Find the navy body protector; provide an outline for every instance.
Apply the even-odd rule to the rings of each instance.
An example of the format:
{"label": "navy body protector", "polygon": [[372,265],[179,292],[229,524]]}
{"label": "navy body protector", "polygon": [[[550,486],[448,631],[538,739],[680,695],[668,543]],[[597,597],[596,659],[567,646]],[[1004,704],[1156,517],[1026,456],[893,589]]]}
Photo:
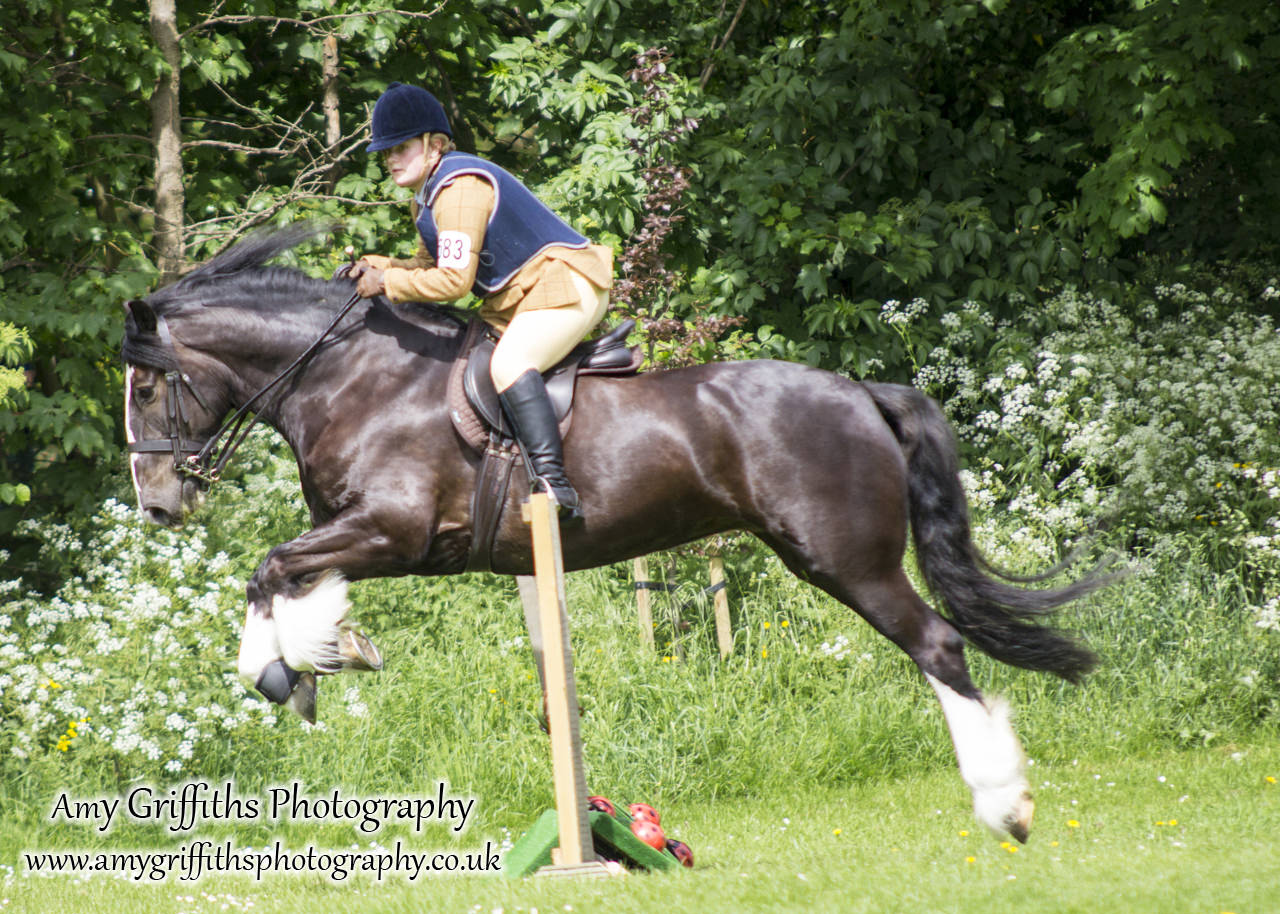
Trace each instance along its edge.
{"label": "navy body protector", "polygon": [[473,155],[453,151],[443,156],[435,173],[415,198],[420,207],[416,225],[427,251],[438,259],[438,233],[431,207],[439,193],[457,177],[468,174],[483,177],[494,186],[495,204],[486,231],[483,250],[477,252],[479,263],[472,291],[480,298],[502,289],[516,273],[544,249],[552,246],[586,248],[589,242],[544,204],[515,177],[497,165]]}

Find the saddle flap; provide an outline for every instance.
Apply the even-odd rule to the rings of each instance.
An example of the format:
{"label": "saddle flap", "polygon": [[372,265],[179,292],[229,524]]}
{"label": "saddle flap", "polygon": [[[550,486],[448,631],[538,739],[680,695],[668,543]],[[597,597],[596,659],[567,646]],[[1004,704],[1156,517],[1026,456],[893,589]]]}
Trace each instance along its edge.
{"label": "saddle flap", "polygon": [[468,401],[486,424],[504,435],[509,436],[510,431],[505,422],[498,399],[498,394],[491,377],[489,367],[495,343],[492,339],[486,337],[476,344],[469,354],[463,376],[463,388]]}
{"label": "saddle flap", "polygon": [[[547,390],[563,435],[567,434],[577,376],[581,374],[606,375],[625,375],[637,373],[644,356],[638,347],[626,347],[626,339],[635,326],[635,320],[627,319],[601,337],[579,344],[560,362],[544,375]],[[460,358],[465,359],[461,374],[461,393],[485,429],[497,431],[501,437],[511,437],[511,429],[503,414],[490,372],[490,362],[497,343],[478,319],[469,329]],[[464,438],[474,446],[479,446],[483,440],[469,424],[466,429],[460,428]],[[455,425],[459,424],[460,412],[451,401]]]}

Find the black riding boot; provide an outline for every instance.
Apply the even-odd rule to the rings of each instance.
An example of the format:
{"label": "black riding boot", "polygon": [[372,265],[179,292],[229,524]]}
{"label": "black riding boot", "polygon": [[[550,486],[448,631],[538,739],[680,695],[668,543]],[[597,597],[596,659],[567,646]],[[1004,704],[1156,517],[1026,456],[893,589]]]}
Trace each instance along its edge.
{"label": "black riding boot", "polygon": [[555,414],[540,373],[534,369],[529,369],[499,395],[500,402],[518,441],[532,465],[536,476],[535,489],[542,491],[549,489],[557,503],[561,524],[577,523],[583,519],[578,496],[565,474],[562,443]]}

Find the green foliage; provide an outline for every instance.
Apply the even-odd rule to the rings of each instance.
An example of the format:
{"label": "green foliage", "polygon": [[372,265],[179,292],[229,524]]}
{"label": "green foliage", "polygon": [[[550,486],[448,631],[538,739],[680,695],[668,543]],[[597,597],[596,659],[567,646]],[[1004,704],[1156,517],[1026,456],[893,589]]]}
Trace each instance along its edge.
{"label": "green foliage", "polygon": [[[1178,243],[1212,252],[1253,250],[1262,236],[1274,240],[1276,225],[1273,185],[1275,122],[1268,114],[1280,99],[1275,81],[1262,76],[1280,64],[1280,10],[1267,0],[1230,3],[1198,0],[1194,2],[1137,2],[1121,5],[1114,15],[1074,31],[1056,44],[1038,65],[1035,84],[1046,106],[1077,132],[1076,142],[1062,147],[1063,162],[1077,175],[1078,200],[1066,224],[1083,232],[1094,251],[1113,254],[1125,239],[1148,233],[1173,217]],[[1211,187],[1226,172],[1234,173],[1224,189]]]}
{"label": "green foliage", "polygon": [[[127,188],[146,186],[141,174],[149,167],[147,107],[137,103],[137,94],[150,89],[153,61],[144,10],[126,3],[89,4],[20,2],[6,5],[0,14],[7,52],[0,70],[0,85],[8,98],[22,100],[0,112],[6,154],[0,158],[0,300],[0,321],[22,327],[31,346],[21,359],[32,380],[18,400],[0,404],[0,435],[5,441],[6,460],[0,467],[0,501],[26,501],[4,497],[14,490],[40,503],[89,499],[118,454],[116,408],[120,391],[118,374],[110,369],[118,333],[119,301],[145,290],[152,280],[140,246],[144,233],[141,218],[127,207]],[[14,514],[0,510],[0,533],[12,526]]]}
{"label": "green foliage", "polygon": [[1040,528],[1079,532],[1099,523],[1147,548],[1184,548],[1191,542],[1217,568],[1246,563],[1255,595],[1275,596],[1280,590],[1280,488],[1276,487],[1280,458],[1280,414],[1274,392],[1280,388],[1280,334],[1268,311],[1279,295],[1275,276],[1181,269],[1148,276],[1148,284],[1132,286],[1126,306],[1072,287],[1025,306],[1035,321],[1001,325],[976,306],[944,318],[945,336],[917,377],[917,383],[944,399],[970,447],[974,495],[982,505],[1008,504],[1015,515]]}
{"label": "green foliage", "polygon": [[29,357],[31,350],[31,343],[26,331],[9,324],[0,322],[0,406],[16,405],[26,385],[25,373],[13,366],[20,366],[25,358]]}
{"label": "green foliage", "polygon": [[[624,74],[637,50],[666,47],[677,117],[698,119],[694,141],[673,154],[690,176],[687,217],[664,245],[677,275],[668,294],[675,322],[746,317],[735,338],[699,354],[769,355],[889,378],[912,374],[941,335],[928,321],[972,299],[1005,321],[1043,287],[1115,276],[1141,247],[1157,251],[1261,251],[1277,241],[1275,110],[1280,107],[1278,8],[1267,0],[1117,3],[1085,6],[893,0],[836,5],[813,0],[717,7],[658,0],[446,4],[432,12],[393,11],[378,3],[306,4],[284,19],[273,4],[252,0],[216,14],[181,2],[183,157],[188,259],[202,261],[256,222],[330,217],[345,224],[333,245],[404,253],[415,241],[402,202],[357,140],[372,102],[391,78],[429,85],[447,106],[460,144],[514,169],[587,234],[622,250],[641,228],[646,184],[628,145],[642,133],[627,113],[639,100]],[[147,99],[164,64],[153,46],[145,6],[115,2],[21,0],[0,9],[0,85],[15,102],[0,114],[5,153],[0,165],[0,321],[23,330],[33,346],[22,362],[32,377],[20,410],[7,400],[0,421],[7,449],[0,486],[30,489],[28,512],[94,501],[120,457],[119,303],[154,286],[152,123]],[[322,104],[323,43],[338,41],[341,144],[329,150]],[[923,301],[929,309],[910,341],[885,320],[885,302]],[[307,268],[326,273],[340,258],[313,254]],[[0,536],[20,515],[0,509]]]}

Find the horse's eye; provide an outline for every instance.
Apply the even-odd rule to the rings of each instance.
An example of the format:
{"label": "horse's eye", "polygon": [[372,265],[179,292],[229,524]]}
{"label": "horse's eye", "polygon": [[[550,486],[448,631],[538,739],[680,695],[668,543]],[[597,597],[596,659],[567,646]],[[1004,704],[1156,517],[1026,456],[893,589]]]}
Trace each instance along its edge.
{"label": "horse's eye", "polygon": [[140,387],[135,389],[135,398],[140,405],[147,405],[155,400],[156,392],[154,387]]}

